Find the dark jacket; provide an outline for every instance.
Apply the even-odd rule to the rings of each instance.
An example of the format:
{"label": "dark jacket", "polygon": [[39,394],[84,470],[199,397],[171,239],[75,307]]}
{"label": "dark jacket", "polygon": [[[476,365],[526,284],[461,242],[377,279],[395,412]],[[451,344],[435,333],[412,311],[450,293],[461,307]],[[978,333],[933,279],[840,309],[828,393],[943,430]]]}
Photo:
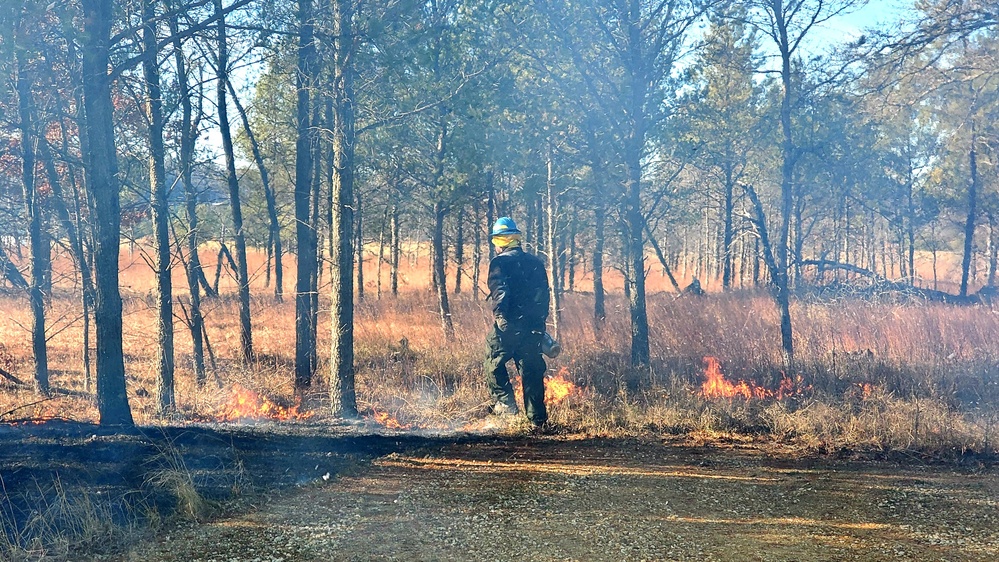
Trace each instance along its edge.
{"label": "dark jacket", "polygon": [[550,304],[549,284],[545,264],[540,258],[517,247],[512,247],[495,256],[490,262],[487,282],[490,293],[489,297],[493,302],[493,312],[497,320],[504,320],[514,330],[544,331]]}

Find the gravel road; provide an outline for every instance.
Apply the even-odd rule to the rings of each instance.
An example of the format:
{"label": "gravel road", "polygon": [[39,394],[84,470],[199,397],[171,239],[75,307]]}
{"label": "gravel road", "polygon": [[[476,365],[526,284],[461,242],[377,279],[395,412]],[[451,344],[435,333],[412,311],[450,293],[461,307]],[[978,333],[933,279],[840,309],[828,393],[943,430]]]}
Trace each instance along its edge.
{"label": "gravel road", "polygon": [[359,560],[530,560],[838,561],[843,560],[990,561],[999,559],[999,474],[996,470],[806,458],[775,446],[750,443],[695,446],[651,440],[515,436],[484,443],[447,443],[415,453],[383,455],[355,472],[315,480],[276,495],[247,512],[212,523],[171,528],[133,549],[120,560],[151,562],[281,562]]}

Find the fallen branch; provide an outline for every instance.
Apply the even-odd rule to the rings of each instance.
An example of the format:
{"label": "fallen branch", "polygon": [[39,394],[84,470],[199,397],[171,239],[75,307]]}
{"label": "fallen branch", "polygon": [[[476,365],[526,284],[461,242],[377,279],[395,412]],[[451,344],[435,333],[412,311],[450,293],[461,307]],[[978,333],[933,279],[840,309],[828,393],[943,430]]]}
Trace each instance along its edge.
{"label": "fallen branch", "polygon": [[[6,412],[0,413],[0,420],[13,413],[19,410],[47,402],[53,400],[57,398],[56,396],[52,396],[30,403],[18,406]],[[22,421],[29,421],[27,420],[19,420]]]}
{"label": "fallen branch", "polygon": [[802,260],[800,263],[801,266],[815,266],[821,270],[826,269],[840,269],[874,279],[880,282],[887,281],[885,278],[872,271],[849,263],[827,260],[818,259],[816,260]]}
{"label": "fallen branch", "polygon": [[23,381],[9,372],[1,368],[0,369],[0,376],[1,376],[9,380],[19,386],[28,387],[32,386],[27,383]]}

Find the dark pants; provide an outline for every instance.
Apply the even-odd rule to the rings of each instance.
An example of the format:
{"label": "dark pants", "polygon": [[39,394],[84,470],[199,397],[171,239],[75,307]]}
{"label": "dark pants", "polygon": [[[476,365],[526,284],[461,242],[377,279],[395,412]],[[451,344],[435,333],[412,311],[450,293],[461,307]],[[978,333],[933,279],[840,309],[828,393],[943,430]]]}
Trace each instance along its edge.
{"label": "dark pants", "polygon": [[487,354],[484,366],[486,379],[491,395],[498,401],[511,405],[515,404],[514,394],[506,364],[510,359],[514,360],[522,378],[522,383],[525,414],[532,423],[539,425],[547,422],[547,414],[544,402],[544,377],[546,365],[541,352],[542,333],[538,331],[520,330],[512,327],[502,333],[495,324],[487,335]]}

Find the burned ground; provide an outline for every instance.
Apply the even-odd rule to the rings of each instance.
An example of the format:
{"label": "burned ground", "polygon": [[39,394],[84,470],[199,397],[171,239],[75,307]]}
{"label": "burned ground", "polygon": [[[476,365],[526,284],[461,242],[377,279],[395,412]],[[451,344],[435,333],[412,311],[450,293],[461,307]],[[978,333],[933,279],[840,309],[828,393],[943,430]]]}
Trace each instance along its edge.
{"label": "burned ground", "polygon": [[453,435],[445,439],[413,434],[382,435],[365,432],[361,427],[266,423],[253,426],[222,425],[143,427],[123,432],[94,425],[55,420],[39,424],[0,425],[0,520],[5,535],[0,536],[0,554],[24,548],[38,556],[53,551],[74,559],[90,551],[114,551],[120,530],[159,524],[178,516],[200,519],[219,516],[263,494],[335,477],[388,454],[457,441]]}
{"label": "burned ground", "polygon": [[[212,426],[147,428],[122,436],[91,425],[52,422],[39,426],[3,427],[0,438],[5,495],[2,507],[6,525],[25,531],[41,509],[86,496],[90,504],[111,505],[122,520],[139,514],[159,526],[114,547],[111,540],[82,542],[55,554],[71,560],[209,561],[420,560],[992,560],[999,556],[999,474],[980,459],[943,463],[921,458],[881,458],[848,452],[819,456],[765,440],[698,440],[693,437],[604,438],[578,435],[532,436],[511,432],[476,435],[375,434],[368,427],[292,424],[245,427]],[[201,521],[158,519],[185,508],[184,486],[160,477],[164,474],[184,475],[211,507],[196,515]]]}

